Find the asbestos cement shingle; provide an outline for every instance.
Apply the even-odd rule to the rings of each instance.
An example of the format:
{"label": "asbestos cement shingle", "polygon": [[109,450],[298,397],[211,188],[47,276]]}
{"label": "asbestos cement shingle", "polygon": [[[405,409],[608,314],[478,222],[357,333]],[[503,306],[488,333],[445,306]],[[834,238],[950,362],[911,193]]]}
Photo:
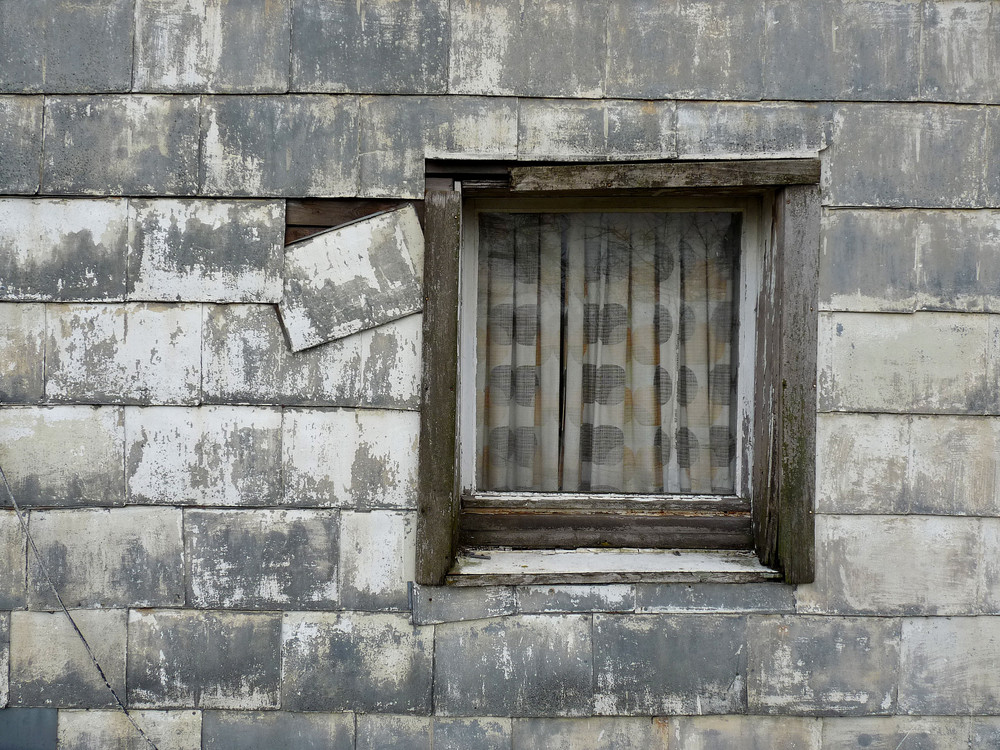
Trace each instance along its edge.
{"label": "asbestos cement shingle", "polygon": [[291,750],[354,750],[354,716],[349,713],[292,713],[285,711],[205,711],[203,722],[204,750],[244,750],[248,748],[287,748]]}
{"label": "asbestos cement shingle", "polygon": [[43,102],[42,97],[0,96],[0,152],[5,156],[0,162],[0,192],[8,194],[31,194],[37,191],[39,184],[42,144],[42,122]]}
{"label": "asbestos cement shingle", "polygon": [[[110,710],[60,710],[58,726],[58,747],[62,750],[93,750],[98,747],[119,750],[149,750],[149,745],[120,709]],[[131,714],[146,736],[155,743],[157,750],[199,750],[201,744],[202,714],[196,711],[175,711],[131,710]]]}
{"label": "asbestos cement shingle", "polygon": [[42,400],[44,392],[45,339],[46,310],[43,304],[0,303],[0,404],[21,403],[32,403]]}
{"label": "asbestos cement shingle", "polygon": [[293,351],[298,351],[374,327],[422,310],[423,236],[414,208],[408,205],[402,209],[381,213],[314,236],[294,244],[285,251],[284,292],[278,309]]}

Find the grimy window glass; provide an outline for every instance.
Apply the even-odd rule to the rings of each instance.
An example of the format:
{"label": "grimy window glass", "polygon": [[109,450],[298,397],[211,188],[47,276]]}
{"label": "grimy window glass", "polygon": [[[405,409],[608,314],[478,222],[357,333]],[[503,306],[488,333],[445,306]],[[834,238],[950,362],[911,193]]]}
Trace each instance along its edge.
{"label": "grimy window glass", "polygon": [[740,212],[637,212],[479,213],[478,295],[476,317],[476,485],[483,491],[671,493],[730,494],[734,492],[736,450],[736,353],[741,217]]}

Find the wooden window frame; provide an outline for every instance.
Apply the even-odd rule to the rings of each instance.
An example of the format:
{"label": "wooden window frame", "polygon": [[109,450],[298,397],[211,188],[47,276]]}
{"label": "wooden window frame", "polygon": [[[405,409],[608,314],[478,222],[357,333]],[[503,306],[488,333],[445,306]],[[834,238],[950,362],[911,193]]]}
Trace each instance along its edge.
{"label": "wooden window frame", "polygon": [[[751,509],[721,496],[694,498],[663,497],[652,512],[615,514],[608,505],[624,508],[628,500],[599,495],[604,507],[581,513],[589,498],[568,494],[546,498],[553,508],[563,500],[573,508],[528,521],[537,549],[574,545],[558,542],[555,536],[574,526],[602,529],[609,539],[634,537],[633,547],[654,536],[659,547],[676,537],[680,546],[708,546],[725,549],[726,514],[749,513],[752,545],[763,565],[778,570],[787,583],[811,582],[814,574],[813,506],[815,466],[815,402],[819,233],[819,161],[814,159],[531,166],[494,166],[482,175],[466,165],[461,168],[461,191],[448,176],[429,179],[425,202],[424,322],[416,581],[428,585],[441,585],[454,561],[462,531],[462,500],[459,482],[459,307],[463,198],[513,196],[528,198],[631,197],[639,196],[759,198],[769,211],[769,235],[763,243],[756,315],[752,426],[746,424],[753,450],[747,473]],[[501,531],[512,516],[510,508],[494,515]],[[492,497],[493,511],[481,506],[473,512],[482,517],[494,513],[497,499]],[[499,503],[517,507],[516,494]],[[476,506],[476,497],[465,497],[466,505]]]}

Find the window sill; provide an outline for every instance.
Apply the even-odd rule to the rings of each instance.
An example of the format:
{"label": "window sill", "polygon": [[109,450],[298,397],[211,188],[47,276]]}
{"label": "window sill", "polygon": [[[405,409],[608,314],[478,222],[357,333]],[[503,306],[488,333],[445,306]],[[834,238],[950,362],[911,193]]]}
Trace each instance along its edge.
{"label": "window sill", "polygon": [[725,551],[702,551],[658,549],[614,549],[592,548],[568,550],[512,550],[472,548],[461,550],[445,580],[448,586],[466,586],[550,584],[642,583],[744,583],[782,580],[780,573],[761,564],[753,552]]}

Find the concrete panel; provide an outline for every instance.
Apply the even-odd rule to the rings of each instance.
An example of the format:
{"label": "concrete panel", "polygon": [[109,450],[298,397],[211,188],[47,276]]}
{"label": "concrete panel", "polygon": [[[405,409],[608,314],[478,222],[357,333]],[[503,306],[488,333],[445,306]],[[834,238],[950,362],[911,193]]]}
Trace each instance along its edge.
{"label": "concrete panel", "polygon": [[725,159],[814,157],[826,145],[825,126],[830,114],[825,106],[778,102],[745,103],[727,102],[682,102],[677,104],[676,125],[678,154],[680,158],[696,158]]}
{"label": "concrete panel", "polygon": [[239,510],[211,511],[193,510],[185,513],[185,550],[189,572],[188,603],[194,606],[233,609],[326,609],[337,605],[340,520],[336,511],[292,510]]}
{"label": "concrete panel", "polygon": [[338,614],[289,613],[284,616],[282,634],[282,652],[284,656],[282,688],[282,707],[289,710],[354,710],[358,712],[424,714],[431,712],[431,676],[433,648],[432,628],[418,628],[410,625],[406,615],[362,613]]}
{"label": "concrete panel", "polygon": [[426,158],[495,159],[514,159],[517,155],[518,128],[517,117],[517,100],[509,98],[495,98],[476,96],[450,96],[444,97],[430,97],[426,100],[429,110],[426,116],[427,130],[425,136]]}
{"label": "concrete panel", "polygon": [[251,97],[208,97],[204,99],[202,144],[201,193],[209,195],[228,195],[318,197],[354,196],[358,186],[358,100],[355,96],[333,97],[307,96]]}
{"label": "concrete panel", "polygon": [[518,131],[518,158],[524,160],[595,161],[637,159],[663,159],[676,157],[674,130],[675,105],[670,102],[643,102],[616,100],[592,101],[572,101],[553,99],[520,99],[519,104]]}
{"label": "concrete panel", "polygon": [[920,98],[939,101],[1000,103],[1000,18],[992,4],[962,0],[937,0],[923,4],[923,16],[921,70],[922,74]]}
{"label": "concrete panel", "polygon": [[128,261],[128,297],[134,300],[277,303],[281,296],[283,259],[284,205],[276,201],[133,200],[129,202]]}
{"label": "concrete panel", "polygon": [[[14,611],[10,618],[11,663],[10,668],[10,705],[15,706],[56,707],[103,707],[116,705],[114,698],[104,683],[82,641],[63,612],[40,612]],[[94,653],[108,681],[120,696],[124,696],[126,647],[126,610],[75,610],[73,617]]]}
{"label": "concrete panel", "polygon": [[368,510],[379,508],[415,508],[417,499],[417,453],[419,437],[419,415],[415,412],[371,410],[287,410],[283,411],[283,466],[284,502],[289,505],[338,507]]}
{"label": "concrete panel", "polygon": [[425,187],[425,167],[424,158],[427,134],[431,129],[431,120],[435,110],[430,102],[440,99],[446,101],[452,97],[435,97],[428,101],[426,97],[408,96],[367,96],[360,99],[359,167],[360,179],[358,198],[404,198],[423,199]]}
{"label": "concrete panel", "polygon": [[280,503],[282,495],[280,467],[281,455],[281,414],[279,409],[254,407],[207,406],[191,408],[156,407],[125,409],[127,499],[128,503],[179,505],[272,505]]}
{"label": "concrete panel", "polygon": [[[107,750],[149,750],[149,743],[135,728],[121,711],[116,709],[100,711],[66,710],[60,711],[58,726],[58,747],[62,750],[93,750],[98,747]],[[132,710],[131,715],[148,739],[155,743],[157,750],[201,750],[202,715],[198,711],[170,711]]]}
{"label": "concrete panel", "polygon": [[[0,510],[0,610],[7,610],[25,607],[27,598],[27,541],[21,525],[14,511]],[[4,705],[6,701],[0,700],[0,706]]]}
{"label": "concrete panel", "polygon": [[525,615],[494,620],[436,625],[435,670],[435,711],[443,715],[587,716],[592,713],[592,650],[591,617],[579,615]]}
{"label": "concrete panel", "polygon": [[905,315],[827,313],[820,315],[818,392],[820,411],[856,411],[997,414],[999,389],[991,358],[994,347],[990,316],[937,313],[917,313]]}
{"label": "concrete panel", "polygon": [[22,709],[7,709],[0,711],[0,737],[4,740],[3,750],[52,750],[56,747],[57,735],[57,709],[24,708]]}
{"label": "concrete panel", "polygon": [[492,618],[514,614],[517,608],[513,587],[505,586],[475,587],[450,587],[414,585],[412,595],[413,620],[415,624],[430,624]]}
{"label": "concrete panel", "polygon": [[132,43],[132,0],[99,0],[88,2],[73,0],[34,0],[30,4],[14,2],[0,3],[0,92],[128,92],[131,83]]}
{"label": "concrete panel", "polygon": [[881,517],[820,515],[816,519],[816,577],[814,583],[797,587],[798,611],[827,613],[912,614],[968,614],[977,612],[981,548],[981,532],[979,519],[918,516],[885,516]]}
{"label": "concrete panel", "polygon": [[134,89],[141,91],[209,93],[282,93],[288,90],[290,17],[289,0],[245,0],[235,3],[224,0],[136,0],[136,29]]}
{"label": "concrete panel", "polygon": [[54,585],[67,607],[127,607],[178,606],[184,603],[184,564],[180,508],[126,508],[35,511],[31,512],[30,529],[49,579],[39,569],[39,562],[32,555],[28,566],[31,609],[51,609],[58,606],[48,580]]}
{"label": "concrete panel", "polygon": [[[37,192],[41,164],[43,97],[0,96],[0,151],[6,155],[0,165],[0,191],[7,194],[31,194]],[[0,9],[0,13],[12,6],[7,5]]]}
{"label": "concrete panel", "polygon": [[46,318],[45,306],[41,304],[0,303],[0,403],[33,403],[44,399],[44,346]]}
{"label": "concrete panel", "polygon": [[302,0],[294,4],[292,30],[292,89],[298,91],[398,94],[445,93],[448,79],[449,7],[447,0],[418,1],[378,0],[361,5],[346,1]]}
{"label": "concrete panel", "polygon": [[408,609],[408,583],[414,579],[415,553],[415,514],[384,511],[359,512],[341,512],[341,577],[340,596],[342,606],[349,609],[367,610]]}
{"label": "concrete panel", "polygon": [[896,685],[899,672],[900,625],[898,620],[883,618],[842,618],[787,616],[749,616],[747,630],[749,648],[747,690],[750,713],[833,715],[893,714],[896,710]]}
{"label": "concrete panel", "polygon": [[202,399],[208,403],[246,403],[320,406],[325,405],[356,405],[360,386],[362,359],[362,334],[357,335],[298,353],[292,353],[289,349],[275,309],[265,305],[206,305],[204,315],[204,376],[202,384]]}
{"label": "concrete panel", "polygon": [[1000,703],[1000,672],[996,668],[1000,655],[1000,620],[995,617],[964,617],[960,618],[911,618],[903,620],[899,688],[899,711],[911,714],[993,714]]}
{"label": "concrete panel", "polygon": [[882,718],[836,718],[824,720],[822,734],[823,748],[845,748],[862,747],[871,750],[949,750],[953,748],[965,748],[969,746],[969,722],[967,718],[947,717],[910,717],[899,716]]}
{"label": "concrete panel", "polygon": [[785,0],[767,3],[764,61],[764,97],[769,99],[826,100],[838,99],[888,101],[916,99],[918,90],[920,69],[921,3],[878,0],[837,0],[806,4]]}
{"label": "concrete panel", "polygon": [[[93,505],[124,505],[125,491],[122,467],[124,458],[124,421],[121,408],[64,406],[43,408],[7,408],[0,411],[0,460],[15,498],[21,507]],[[11,507],[8,498],[4,492],[0,497],[0,506]]]}
{"label": "concrete panel", "polygon": [[170,96],[114,96],[92,97],[66,96],[47,98],[45,103],[44,148],[42,192],[56,194],[123,195],[187,195],[196,192],[198,185],[198,142],[200,107],[198,98]]}
{"label": "concrete panel", "polygon": [[528,586],[519,586],[516,590],[518,611],[523,613],[590,612],[632,612],[636,605],[635,586],[627,584],[582,585]]}
{"label": "concrete panel", "polygon": [[201,310],[199,305],[128,304],[121,305],[77,304],[53,304],[46,307],[47,338],[46,351],[46,393],[50,400],[59,402],[189,404],[198,402],[201,382]]}
{"label": "concrete panel", "polygon": [[12,300],[88,301],[120,301],[124,299],[126,271],[125,267],[126,201],[120,199],[100,200],[8,199],[0,200],[0,298]]}
{"label": "concrete panel", "polygon": [[293,351],[298,351],[381,325],[421,310],[423,305],[422,285],[424,246],[422,231],[413,206],[408,205],[401,209],[382,213],[318,234],[294,244],[285,251],[284,292],[278,309]]}
{"label": "concrete panel", "polygon": [[858,210],[843,209],[824,212],[823,239],[820,270],[820,296],[822,308],[831,310],[906,311],[922,310],[1000,311],[1000,263],[994,250],[1000,238],[1000,212],[988,210],[969,211],[899,210]]}
{"label": "concrete panel", "polygon": [[608,3],[603,0],[505,0],[494,3],[464,2],[451,5],[450,92],[462,94],[581,97],[599,97],[603,96],[606,52],[605,21]]}
{"label": "concrete panel", "polygon": [[281,617],[277,614],[179,610],[130,611],[129,617],[127,682],[129,705],[137,707],[178,708],[209,708],[251,710],[277,707],[279,694]]}
{"label": "concrete panel", "polygon": [[594,615],[595,713],[624,715],[742,713],[746,706],[746,676],[745,617],[698,615]]}
{"label": "concrete panel", "polygon": [[755,584],[751,583],[738,584],[711,583],[707,584],[637,584],[636,589],[636,611],[647,613],[665,612],[690,613],[733,612],[793,612],[795,605],[794,588],[776,583]]}
{"label": "concrete panel", "polygon": [[674,3],[644,2],[638,3],[610,3],[608,32],[607,95],[624,98],[761,99],[764,23],[764,3],[736,0],[708,3],[690,0]]}
{"label": "concrete panel", "polygon": [[[965,208],[987,205],[984,201],[986,114],[982,108],[938,105],[870,104],[843,104],[835,108],[828,165],[824,171],[825,203],[829,205],[860,206]],[[885,135],[890,133],[892,137],[888,144]]]}
{"label": "concrete panel", "polygon": [[531,719],[518,719],[513,722],[513,750],[572,750],[585,747],[594,750],[667,750],[669,740],[668,719],[659,719],[620,717],[594,717],[582,719],[545,718]]}
{"label": "concrete panel", "polygon": [[243,750],[247,748],[277,748],[284,747],[296,750],[354,750],[355,722],[353,715],[348,713],[305,713],[295,714],[284,711],[244,712],[207,711],[203,723],[204,750]]}
{"label": "concrete panel", "polygon": [[362,357],[360,388],[358,401],[361,406],[406,409],[418,409],[420,401],[422,338],[422,316],[418,313],[360,333]]}
{"label": "concrete panel", "polygon": [[811,718],[748,716],[726,716],[722,717],[678,717],[672,720],[672,750],[770,750],[775,747],[784,750],[820,750],[820,720]]}

